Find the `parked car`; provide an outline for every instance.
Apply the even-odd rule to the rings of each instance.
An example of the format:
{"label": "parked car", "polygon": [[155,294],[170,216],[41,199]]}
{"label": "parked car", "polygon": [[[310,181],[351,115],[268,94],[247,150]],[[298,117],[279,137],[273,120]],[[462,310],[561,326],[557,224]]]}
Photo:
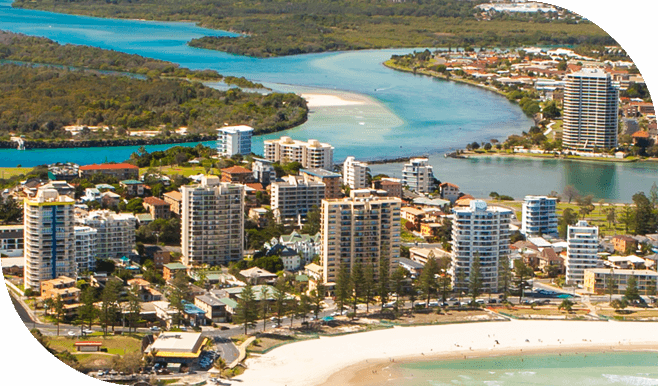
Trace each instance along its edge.
{"label": "parked car", "polygon": [[428,303],[429,307],[437,307],[439,306],[439,302],[437,301],[432,301]]}
{"label": "parked car", "polygon": [[152,326],[150,329],[150,330],[155,332],[160,331],[160,328],[156,326]]}
{"label": "parked car", "polygon": [[90,329],[83,329],[83,334],[90,334],[94,333],[94,331]]}

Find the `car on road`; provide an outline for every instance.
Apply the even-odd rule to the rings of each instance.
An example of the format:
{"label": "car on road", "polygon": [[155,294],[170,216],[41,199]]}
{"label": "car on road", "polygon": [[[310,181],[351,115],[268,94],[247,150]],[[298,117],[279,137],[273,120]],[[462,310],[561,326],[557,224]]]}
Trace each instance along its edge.
{"label": "car on road", "polygon": [[103,370],[99,370],[96,374],[96,376],[100,377],[105,375],[106,373],[107,372]]}
{"label": "car on road", "polygon": [[428,303],[429,307],[437,307],[439,306],[439,302],[437,301],[431,301]]}
{"label": "car on road", "polygon": [[75,336],[77,335],[75,331],[69,331],[68,330],[67,335],[71,336]]}
{"label": "car on road", "polygon": [[83,329],[82,333],[86,335],[91,334],[95,333],[94,332],[93,330],[89,329]]}
{"label": "car on road", "polygon": [[395,302],[388,302],[383,305],[383,308],[393,308],[395,306]]}
{"label": "car on road", "polygon": [[160,331],[160,328],[156,326],[154,326],[150,328],[150,330],[155,332]]}

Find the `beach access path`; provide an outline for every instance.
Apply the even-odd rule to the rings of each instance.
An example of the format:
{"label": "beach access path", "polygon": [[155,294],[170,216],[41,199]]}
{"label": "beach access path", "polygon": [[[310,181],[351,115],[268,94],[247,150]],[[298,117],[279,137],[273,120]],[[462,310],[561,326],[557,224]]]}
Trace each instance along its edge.
{"label": "beach access path", "polygon": [[326,337],[285,345],[261,356],[247,359],[247,371],[239,377],[240,385],[277,386],[307,386],[324,384],[333,374],[340,372],[343,379],[350,379],[344,369],[357,365],[368,366],[367,360],[372,364],[384,361],[402,361],[430,359],[434,356],[444,358],[448,356],[457,359],[487,355],[513,355],[531,352],[551,352],[598,349],[602,351],[652,347],[658,350],[658,335],[653,332],[658,327],[658,323],[648,322],[511,320],[507,322],[494,322],[394,328],[334,337]]}

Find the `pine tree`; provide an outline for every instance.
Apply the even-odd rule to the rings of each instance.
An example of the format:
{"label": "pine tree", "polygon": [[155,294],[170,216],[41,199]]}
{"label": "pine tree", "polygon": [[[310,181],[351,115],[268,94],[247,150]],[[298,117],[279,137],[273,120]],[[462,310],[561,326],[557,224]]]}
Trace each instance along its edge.
{"label": "pine tree", "polygon": [[353,308],[355,315],[357,312],[357,307],[358,299],[363,296],[364,282],[365,277],[364,272],[361,262],[356,262],[352,270],[351,279],[351,286],[353,290]]}
{"label": "pine tree", "polygon": [[438,272],[438,264],[435,258],[430,257],[427,261],[420,275],[419,280],[419,285],[424,294],[426,298],[426,306],[428,306],[431,299],[431,294],[432,290],[436,287],[436,280],[435,276]]}
{"label": "pine tree", "polygon": [[351,293],[351,285],[349,268],[343,264],[340,269],[336,281],[336,297],[339,304],[339,312],[343,312],[344,304],[349,297]]}
{"label": "pine tree", "polygon": [[373,265],[370,262],[365,265],[364,271],[363,290],[363,294],[365,298],[366,306],[366,315],[369,311],[369,305],[375,292],[374,271]]}
{"label": "pine tree", "polygon": [[471,264],[470,270],[469,281],[469,288],[470,290],[472,303],[475,304],[478,296],[481,294],[482,287],[481,266],[480,257],[479,252],[476,251],[473,256],[473,260]]}
{"label": "pine tree", "polygon": [[244,334],[246,335],[249,326],[257,319],[258,315],[256,304],[256,298],[251,284],[247,284],[242,290],[238,299],[234,317],[234,321],[239,324],[243,324],[244,328]]}

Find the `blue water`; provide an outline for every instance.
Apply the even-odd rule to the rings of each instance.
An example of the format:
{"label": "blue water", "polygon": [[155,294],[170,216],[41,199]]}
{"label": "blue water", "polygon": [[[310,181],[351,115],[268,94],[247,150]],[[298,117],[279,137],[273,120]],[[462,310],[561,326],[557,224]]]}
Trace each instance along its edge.
{"label": "blue water", "polygon": [[429,385],[433,386],[456,385],[524,386],[531,385],[569,386],[574,385],[600,386],[617,385],[636,385],[640,386],[658,385],[658,372],[655,367],[658,363],[658,354],[645,352],[639,353],[629,352],[625,353],[586,353],[574,354],[513,356],[452,361],[419,362],[396,366],[402,374],[392,384],[400,386],[412,386]]}
{"label": "blue water", "polygon": [[[566,185],[573,184],[582,193],[614,201],[630,201],[633,194],[640,190],[647,191],[656,179],[658,168],[655,164],[617,165],[576,162],[506,159],[445,160],[442,153],[453,148],[462,148],[467,142],[500,139],[529,128],[532,123],[515,104],[496,94],[476,87],[393,71],[380,64],[394,53],[410,52],[406,49],[314,54],[279,58],[257,59],[190,47],[186,44],[190,39],[210,35],[220,36],[233,35],[227,32],[205,29],[189,23],[104,19],[10,8],[11,0],[0,0],[0,29],[47,37],[61,43],[85,44],[174,62],[193,69],[213,69],[225,75],[244,76],[278,90],[298,92],[310,89],[340,90],[368,95],[390,111],[360,125],[362,112],[358,109],[336,109],[335,113],[324,111],[311,111],[309,123],[284,133],[298,139],[313,138],[331,143],[335,148],[335,161],[341,161],[350,154],[364,160],[428,154],[438,179],[455,183],[464,191],[478,197],[486,197],[492,191],[519,197],[528,194],[546,194],[553,190],[560,192]],[[0,149],[0,166],[31,166],[58,161],[70,161],[82,164],[126,160],[138,147],[94,148],[17,151]],[[401,164],[372,166],[373,174],[383,172],[400,175]],[[283,135],[279,133],[254,138],[253,149],[256,154],[262,152],[262,139]],[[167,148],[173,145],[156,145],[146,147],[150,151]]]}

